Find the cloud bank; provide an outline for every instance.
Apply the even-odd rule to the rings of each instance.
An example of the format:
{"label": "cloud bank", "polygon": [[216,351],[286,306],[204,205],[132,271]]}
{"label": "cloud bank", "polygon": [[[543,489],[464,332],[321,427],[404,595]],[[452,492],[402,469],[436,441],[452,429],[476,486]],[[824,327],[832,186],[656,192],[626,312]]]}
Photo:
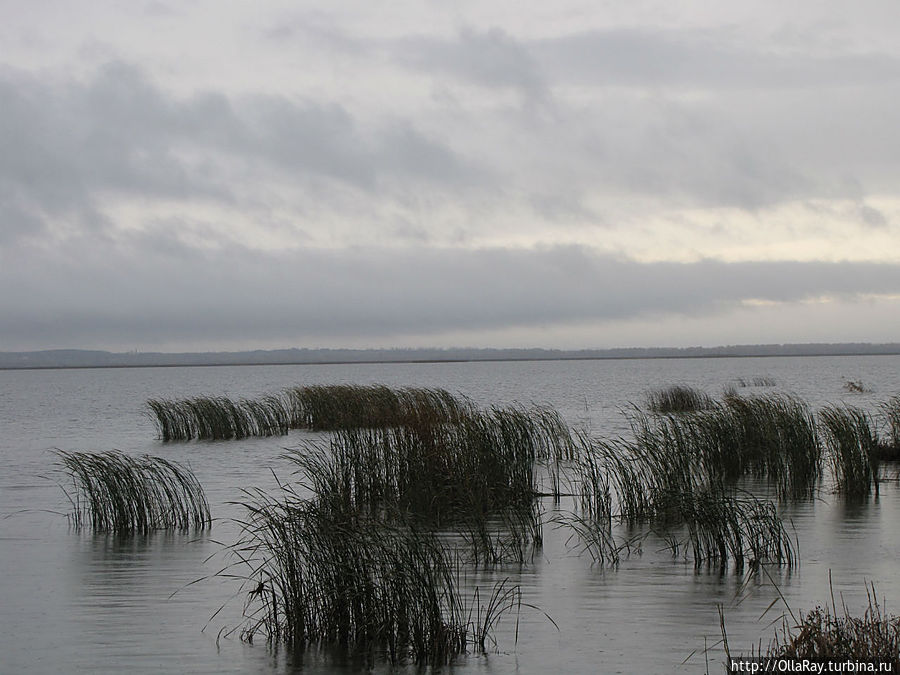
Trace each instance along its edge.
{"label": "cloud bank", "polygon": [[[444,344],[462,338],[479,347],[507,336],[535,346],[600,347],[645,341],[643,321],[652,321],[681,342],[710,343],[706,327],[775,306],[784,308],[765,339],[778,342],[778,321],[795,341],[835,341],[834,327],[849,307],[860,330],[853,339],[889,340],[895,327],[884,311],[896,309],[900,258],[900,139],[895,120],[900,100],[900,50],[887,27],[898,10],[878,1],[850,14],[839,4],[757,10],[687,4],[667,11],[651,1],[607,10],[570,5],[514,10],[463,4],[455,9],[414,4],[389,14],[339,3],[318,12],[272,2],[251,13],[239,3],[98,7],[80,12],[47,4],[0,6],[0,39],[8,47],[0,64],[0,281],[0,349],[176,345],[201,350],[208,344],[307,346]],[[822,318],[801,335],[787,317],[791,307]]]}

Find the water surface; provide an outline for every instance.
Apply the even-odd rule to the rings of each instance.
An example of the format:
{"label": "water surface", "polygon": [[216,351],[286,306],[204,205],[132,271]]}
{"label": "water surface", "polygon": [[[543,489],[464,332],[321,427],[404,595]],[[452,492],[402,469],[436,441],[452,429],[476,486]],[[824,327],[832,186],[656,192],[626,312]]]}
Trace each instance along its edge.
{"label": "water surface", "polygon": [[[814,406],[844,402],[872,410],[900,389],[900,356],[674,359],[598,361],[338,365],[1,371],[0,381],[0,673],[219,672],[223,673],[354,672],[358,666],[327,655],[308,654],[296,662],[262,644],[246,645],[227,631],[240,623],[242,606],[235,582],[209,577],[225,563],[221,545],[234,542],[240,508],[229,504],[244,487],[274,488],[274,473],[290,475],[280,452],[317,436],[296,431],[285,437],[218,442],[161,443],[145,408],[146,398],[217,394],[251,397],[295,385],[338,382],[439,387],[470,397],[480,405],[537,402],[555,405],[571,424],[599,437],[627,434],[626,410],[650,389],[677,383],[698,387],[716,396],[739,378],[773,377],[777,387],[740,389],[741,393],[792,392]],[[889,611],[900,606],[900,580],[896,563],[900,549],[900,493],[895,479],[884,484],[880,498],[850,504],[825,488],[817,499],[783,507],[798,542],[801,565],[791,570],[773,568],[751,575],[702,568],[673,557],[652,539],[617,568],[600,568],[567,544],[568,532],[545,525],[545,545],[532,564],[471,573],[467,583],[484,587],[506,577],[521,585],[525,600],[552,617],[559,630],[539,611],[522,610],[515,642],[515,618],[502,625],[495,654],[465,657],[446,671],[463,673],[600,672],[706,672],[721,672],[722,650],[702,651],[720,640],[718,607],[723,606],[732,651],[747,650],[773,633],[768,624],[784,610],[781,603],[760,619],[779,592],[796,612],[831,600],[831,589],[851,607],[863,606],[866,582],[874,582]],[[216,522],[211,530],[197,535],[161,533],[125,539],[70,531],[64,514],[68,503],[55,481],[53,449],[152,453],[190,465],[205,488]],[[844,390],[847,380],[862,381],[870,391],[855,395]],[[548,515],[567,505],[544,502]]]}

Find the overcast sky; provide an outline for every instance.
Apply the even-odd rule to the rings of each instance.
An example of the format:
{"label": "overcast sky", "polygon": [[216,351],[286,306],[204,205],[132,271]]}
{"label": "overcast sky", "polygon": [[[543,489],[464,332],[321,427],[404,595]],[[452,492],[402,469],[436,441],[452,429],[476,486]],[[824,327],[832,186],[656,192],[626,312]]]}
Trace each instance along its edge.
{"label": "overcast sky", "polygon": [[89,348],[150,351],[306,347],[470,346],[582,348],[624,346],[680,346],[770,342],[900,341],[900,3],[893,1],[625,2],[280,2],[0,0],[0,349]]}

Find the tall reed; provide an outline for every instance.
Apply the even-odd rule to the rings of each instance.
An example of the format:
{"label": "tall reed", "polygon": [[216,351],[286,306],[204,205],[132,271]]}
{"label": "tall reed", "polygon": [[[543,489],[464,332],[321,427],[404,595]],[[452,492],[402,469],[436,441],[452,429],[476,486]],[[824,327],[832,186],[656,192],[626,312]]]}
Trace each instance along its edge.
{"label": "tall reed", "polygon": [[467,400],[453,395],[442,389],[414,388],[391,388],[384,385],[344,385],[315,385],[290,388],[285,393],[291,404],[292,412],[292,427],[321,431],[360,428],[378,428],[421,423],[451,423],[472,410],[472,404]]}
{"label": "tall reed", "polygon": [[876,496],[879,492],[878,471],[877,440],[872,420],[868,413],[857,408],[832,406],[824,408],[819,414],[824,426],[837,490],[852,496],[866,496],[874,489]]}
{"label": "tall reed", "polygon": [[302,499],[287,486],[277,498],[258,491],[245,493],[248,516],[242,525],[243,537],[233,549],[247,574],[248,601],[242,637],[249,641],[262,634],[270,643],[283,643],[298,651],[314,646],[333,646],[372,658],[384,658],[393,663],[444,664],[469,650],[483,651],[500,616],[520,605],[517,587],[499,586],[486,606],[463,603],[457,584],[458,572],[439,537],[395,518],[388,519],[337,509],[328,501]]}
{"label": "tall reed", "polygon": [[749,378],[740,377],[735,379],[734,382],[738,387],[774,387],[776,383],[775,379],[770,376],[756,376]]}
{"label": "tall reed", "polygon": [[362,510],[375,510],[385,505],[430,516],[439,521],[475,512],[486,513],[518,504],[529,504],[536,494],[535,461],[542,456],[571,456],[574,445],[567,427],[545,409],[492,408],[460,414],[453,424],[416,423],[399,426],[339,430],[332,435],[326,447],[314,442],[289,455],[308,475],[316,492]]}
{"label": "tall reed", "polygon": [[715,404],[714,400],[706,393],[690,387],[681,385],[674,385],[665,388],[653,390],[647,394],[647,405],[652,412],[665,413],[690,412],[712,408]]}
{"label": "tall reed", "polygon": [[822,449],[814,416],[802,401],[794,397],[778,394],[752,397],[726,396],[722,422],[725,430],[723,441],[719,446],[719,457],[726,475],[734,476],[735,472],[768,478],[775,486],[782,497],[794,498],[811,496],[822,473]]}
{"label": "tall reed", "polygon": [[476,563],[524,562],[541,542],[541,518],[535,497],[543,493],[537,477],[536,463],[543,458],[554,464],[574,455],[574,442],[569,431],[556,412],[550,409],[509,407],[467,412],[450,424],[419,420],[401,426],[338,430],[326,441],[309,441],[285,456],[295,463],[313,492],[337,509],[372,515],[384,512],[401,512],[429,526],[459,530],[470,545],[469,553]]}
{"label": "tall reed", "polygon": [[881,410],[886,424],[887,432],[887,438],[879,443],[879,454],[883,459],[894,460],[900,459],[900,396],[896,396],[881,404]]}
{"label": "tall reed", "polygon": [[290,427],[291,412],[282,396],[269,395],[256,399],[244,399],[234,401],[224,396],[212,397],[204,396],[182,399],[149,399],[147,404],[157,425],[160,439],[164,441],[181,441],[193,439],[219,440],[238,439],[255,436],[286,435]]}
{"label": "tall reed", "polygon": [[814,492],[822,471],[822,450],[814,417],[803,402],[794,397],[773,394],[764,396],[744,397],[727,395],[723,403],[709,410],[686,414],[649,416],[637,413],[631,417],[637,454],[649,452],[655,456],[667,455],[671,467],[681,467],[686,475],[695,474],[732,484],[744,476],[750,475],[768,480],[782,498],[807,498]]}
{"label": "tall reed", "polygon": [[69,520],[76,529],[89,528],[94,531],[119,534],[146,533],[159,529],[177,529],[204,528],[210,524],[210,510],[201,486],[189,470],[164,458],[148,456],[134,457],[118,452],[89,453],[85,452],[70,452],[59,450],[57,454],[62,469],[72,487],[62,486],[73,507]]}
{"label": "tall reed", "polygon": [[714,416],[671,417],[658,420],[639,415],[633,421],[634,439],[598,440],[588,444],[577,460],[578,474],[573,483],[580,502],[580,514],[570,521],[585,544],[599,562],[617,562],[622,549],[636,546],[634,534],[623,540],[614,537],[612,527],[615,521],[634,529],[645,525],[644,536],[655,535],[667,541],[673,552],[689,554],[697,565],[704,563],[732,564],[741,569],[746,561],[768,561],[790,565],[796,560],[793,545],[773,505],[736,489],[726,480],[720,466],[705,455],[705,435],[710,429],[697,423],[720,420]]}
{"label": "tall reed", "polygon": [[452,529],[458,531],[464,545],[454,551],[464,563],[477,567],[508,564],[523,565],[532,561],[534,556],[542,546],[543,538],[543,513],[539,500],[532,500],[530,504],[519,504],[494,514],[482,514],[474,513],[456,522]]}

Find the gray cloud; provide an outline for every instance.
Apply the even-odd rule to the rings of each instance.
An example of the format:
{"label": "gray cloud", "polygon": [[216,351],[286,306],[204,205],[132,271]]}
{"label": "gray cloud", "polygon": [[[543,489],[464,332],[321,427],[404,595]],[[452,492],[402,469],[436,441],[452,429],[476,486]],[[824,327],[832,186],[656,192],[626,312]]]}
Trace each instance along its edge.
{"label": "gray cloud", "polygon": [[109,193],[146,199],[211,200],[228,206],[236,203],[236,177],[250,175],[260,168],[276,172],[302,190],[304,180],[327,180],[369,193],[392,182],[441,183],[450,188],[486,180],[486,175],[437,141],[424,136],[408,119],[387,119],[373,131],[363,131],[349,111],[334,103],[298,102],[275,96],[246,96],[234,99],[210,91],[179,99],[166,94],[148,80],[139,68],[112,62],[85,83],[49,83],[25,73],[0,72],[0,215],[5,239],[43,231],[49,222],[89,230],[104,226],[103,197]]}
{"label": "gray cloud", "polygon": [[703,30],[616,29],[590,31],[534,41],[528,45],[530,52],[557,82],[575,81],[600,86],[616,86],[699,87],[715,89],[755,88],[770,89],[816,87],[842,87],[900,82],[900,60],[881,54],[839,54],[819,55],[798,53],[791,44],[780,50],[770,45],[742,45],[738,42],[742,35],[734,29]]}
{"label": "gray cloud", "polygon": [[383,249],[311,250],[269,254],[231,247],[215,251],[184,250],[182,257],[145,247],[131,252],[96,247],[69,257],[45,253],[25,264],[5,259],[0,278],[4,288],[15,284],[19,292],[0,299],[0,346],[10,349],[34,342],[38,334],[45,345],[96,345],[112,334],[125,343],[148,344],[176,340],[199,342],[215,340],[300,342],[367,337],[373,339],[440,333],[450,330],[479,330],[561,324],[590,320],[609,321],[658,315],[712,315],[732,309],[747,299],[789,303],[825,295],[850,298],[869,293],[900,292],[900,265],[853,263],[726,263],[707,261],[689,264],[632,262],[573,247],[536,250],[410,248],[397,250]]}
{"label": "gray cloud", "polygon": [[[748,299],[790,303],[825,294],[849,298],[899,292],[897,265],[860,263],[636,263],[628,255],[666,256],[673,240],[679,259],[721,243],[721,256],[784,255],[809,238],[811,250],[844,256],[831,234],[854,243],[847,255],[896,259],[884,244],[895,228],[900,144],[895,115],[900,102],[900,60],[889,30],[894,5],[883,4],[882,11],[770,7],[747,26],[726,4],[693,15],[690,6],[648,18],[646,5],[593,17],[592,29],[573,28],[573,15],[542,10],[542,23],[524,15],[497,27],[497,14],[472,5],[451,9],[429,3],[396,15],[338,5],[319,11],[222,6],[217,23],[201,24],[209,7],[146,2],[111,12],[12,12],[0,31],[8,60],[0,66],[0,280],[7,291],[0,300],[0,348],[232,340],[333,341],[486,331],[568,326],[591,321],[614,323],[647,316],[719,316]],[[759,217],[797,215],[781,232],[760,220],[771,242],[759,242],[742,214],[737,226],[720,207],[743,209]],[[605,234],[621,259],[583,248],[525,249],[511,242],[572,241],[594,244]],[[171,44],[145,28],[148,20],[171,30]],[[447,247],[487,241],[497,248],[474,250]],[[705,243],[701,229],[716,225],[716,237]]]}
{"label": "gray cloud", "polygon": [[[622,28],[569,33],[547,38],[519,39],[498,29],[465,29],[452,39],[420,36],[396,39],[384,48],[398,63],[436,77],[488,88],[520,90],[527,98],[553,103],[544,116],[520,115],[497,103],[468,112],[482,125],[491,122],[498,154],[519,180],[513,187],[529,191],[535,205],[571,202],[570,212],[580,212],[580,193],[586,189],[642,195],[709,206],[730,206],[753,210],[792,200],[817,197],[847,197],[847,180],[855,181],[863,193],[879,190],[896,177],[895,138],[890,112],[900,103],[900,59],[886,53],[812,49],[793,38],[778,42],[753,41],[734,26],[709,29]],[[508,138],[495,130],[509,126]]]}
{"label": "gray cloud", "polygon": [[438,76],[449,76],[486,87],[509,88],[519,91],[528,99],[538,100],[546,96],[546,86],[537,63],[524,45],[502,29],[494,27],[483,31],[471,28],[462,28],[454,40],[419,37],[407,37],[396,41],[387,48],[396,61],[402,65],[430,72]]}

